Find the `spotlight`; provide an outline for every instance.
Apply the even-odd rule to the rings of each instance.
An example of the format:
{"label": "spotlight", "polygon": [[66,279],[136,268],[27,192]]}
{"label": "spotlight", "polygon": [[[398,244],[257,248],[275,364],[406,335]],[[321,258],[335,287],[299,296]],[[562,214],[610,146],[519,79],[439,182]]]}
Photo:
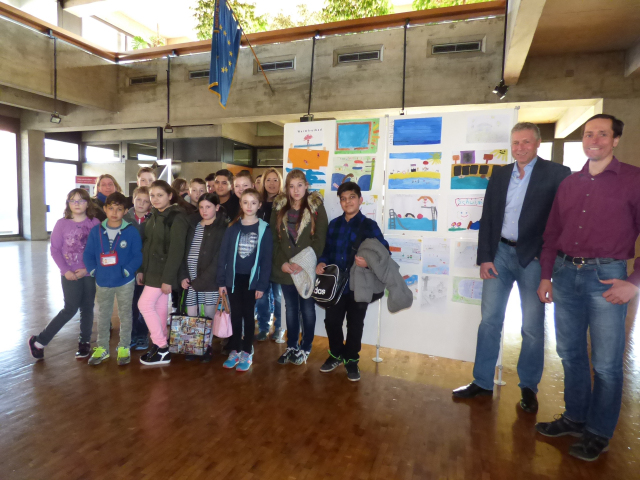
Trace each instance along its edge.
{"label": "spotlight", "polygon": [[308,114],[306,115],[302,115],[304,116],[300,117],[300,122],[312,122],[314,119],[314,115],[312,114]]}
{"label": "spotlight", "polygon": [[51,123],[57,124],[61,123],[61,119],[60,115],[56,112],[52,114],[50,120]]}
{"label": "spotlight", "polygon": [[164,133],[173,133],[173,127],[168,123],[167,123],[164,128]]}
{"label": "spotlight", "polygon": [[505,98],[508,90],[509,88],[506,84],[505,86],[504,80],[501,80],[499,84],[495,86],[494,90],[493,91],[494,94],[498,95],[499,100],[501,100]]}

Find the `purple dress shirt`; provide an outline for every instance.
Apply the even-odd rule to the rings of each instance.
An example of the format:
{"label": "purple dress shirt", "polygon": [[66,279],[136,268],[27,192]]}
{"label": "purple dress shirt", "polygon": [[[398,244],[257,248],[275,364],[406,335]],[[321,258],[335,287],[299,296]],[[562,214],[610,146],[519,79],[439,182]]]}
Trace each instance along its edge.
{"label": "purple dress shirt", "polygon": [[[597,258],[611,258],[625,260],[635,257],[635,243],[640,231],[640,168],[619,161],[614,157],[606,169],[596,176],[589,174],[589,160],[581,170],[566,178],[560,185],[550,213],[543,238],[544,242],[540,260],[542,272],[541,279],[551,279],[555,259],[559,251],[574,257]],[[627,280],[640,287],[640,257],[634,261],[634,271]]]}

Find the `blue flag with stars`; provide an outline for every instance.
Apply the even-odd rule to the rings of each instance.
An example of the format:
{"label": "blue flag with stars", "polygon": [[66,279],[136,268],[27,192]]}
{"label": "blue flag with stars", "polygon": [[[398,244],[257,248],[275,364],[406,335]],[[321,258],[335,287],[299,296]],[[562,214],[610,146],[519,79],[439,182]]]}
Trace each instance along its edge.
{"label": "blue flag with stars", "polygon": [[226,108],[228,98],[236,67],[242,32],[226,0],[216,0],[215,4],[209,82],[209,90],[217,94],[221,107]]}

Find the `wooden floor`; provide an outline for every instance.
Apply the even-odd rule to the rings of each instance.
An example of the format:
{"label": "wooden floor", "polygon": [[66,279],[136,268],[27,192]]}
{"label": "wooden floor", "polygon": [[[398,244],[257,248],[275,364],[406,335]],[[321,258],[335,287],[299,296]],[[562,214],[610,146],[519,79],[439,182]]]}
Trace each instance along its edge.
{"label": "wooden floor", "polygon": [[[512,304],[505,344],[505,387],[496,388],[493,399],[453,402],[450,390],[471,381],[472,364],[383,348],[381,365],[372,362],[374,347],[363,347],[360,383],[349,383],[342,367],[327,375],[317,372],[326,355],[327,340],[317,336],[308,364],[301,366],[275,364],[284,347],[270,342],[256,344],[255,364],[246,375],[222,369],[222,355],[207,366],[177,358],[169,367],[142,367],[135,352],[131,366],[117,367],[113,358],[105,365],[90,367],[74,358],[79,328],[77,318],[68,324],[46,349],[46,361],[35,363],[25,347],[29,336],[38,332],[63,305],[58,269],[47,254],[47,242],[0,242],[0,263],[3,267],[0,348],[0,480],[15,479],[190,479],[300,479],[563,479],[624,480],[640,478],[640,332],[629,318],[622,413],[610,451],[594,463],[581,462],[565,454],[573,438],[545,439],[534,432],[535,415],[524,414],[516,405],[520,397],[515,367],[519,346],[517,311]],[[546,370],[540,387],[538,419],[547,420],[562,411],[563,372],[555,351],[552,322],[547,322]]]}

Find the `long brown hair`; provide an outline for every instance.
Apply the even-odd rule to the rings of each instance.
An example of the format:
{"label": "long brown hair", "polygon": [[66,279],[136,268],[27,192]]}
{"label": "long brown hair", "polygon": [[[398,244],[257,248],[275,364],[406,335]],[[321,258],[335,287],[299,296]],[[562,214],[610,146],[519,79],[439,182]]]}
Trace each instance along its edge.
{"label": "long brown hair", "polygon": [[315,219],[309,207],[308,198],[310,194],[308,187],[309,185],[307,181],[306,176],[302,170],[294,169],[288,173],[285,182],[284,190],[286,195],[287,201],[283,208],[279,210],[277,217],[276,226],[279,238],[281,238],[281,227],[284,218],[287,213],[292,207],[293,200],[292,199],[289,192],[289,183],[295,179],[300,179],[304,181],[307,186],[307,190],[304,196],[301,200],[299,209],[300,213],[296,225],[296,230],[299,230],[305,208],[309,210],[311,227],[311,234],[313,237],[315,230]]}
{"label": "long brown hair", "polygon": [[163,180],[156,180],[149,186],[149,190],[152,188],[157,187],[163,189],[167,195],[171,195],[170,206],[176,204],[182,208],[186,213],[190,213],[194,212],[194,206],[186,202],[176,191],[173,187]]}
{"label": "long brown hair", "polygon": [[75,195],[79,195],[81,199],[87,201],[87,208],[86,213],[87,217],[91,219],[96,216],[96,208],[87,191],[81,188],[75,188],[68,193],[63,218],[68,219],[72,219],[73,217],[72,211],[70,210],[69,203]]}
{"label": "long brown hair", "polygon": [[241,202],[243,197],[247,195],[253,195],[256,200],[261,203],[260,195],[258,191],[252,188],[247,188],[249,189],[244,190],[239,199],[240,203],[240,207],[239,212],[235,219],[234,219],[229,223],[229,227],[230,226],[244,218],[244,212],[241,207]]}
{"label": "long brown hair", "polygon": [[266,190],[265,185],[266,179],[269,174],[274,173],[277,175],[279,182],[279,191],[276,196],[280,193],[284,193],[283,190],[283,179],[281,173],[275,168],[272,167],[263,172],[262,177],[262,182],[261,191],[263,202],[268,202],[268,193]]}

